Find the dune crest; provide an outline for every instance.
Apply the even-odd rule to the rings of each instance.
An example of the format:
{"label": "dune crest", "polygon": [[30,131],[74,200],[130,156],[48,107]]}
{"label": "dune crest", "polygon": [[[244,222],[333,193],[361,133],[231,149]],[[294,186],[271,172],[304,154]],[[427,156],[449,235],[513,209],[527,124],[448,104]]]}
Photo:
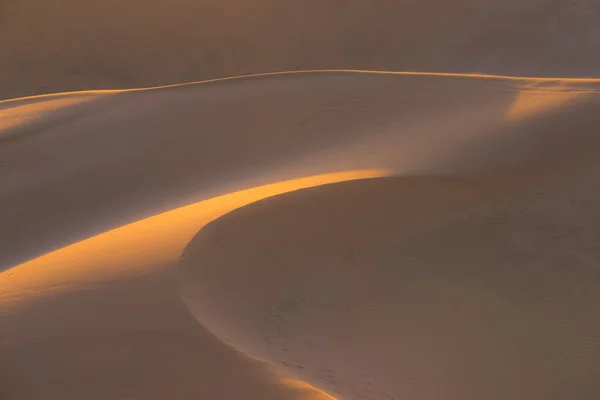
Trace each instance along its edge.
{"label": "dune crest", "polygon": [[[206,333],[200,334],[191,326],[177,297],[177,289],[167,275],[172,272],[180,254],[195,232],[210,221],[232,210],[263,198],[303,188],[354,179],[366,179],[385,175],[387,170],[350,171],[303,178],[245,190],[207,200],[142,220],[66,247],[0,273],[0,309],[5,320],[0,327],[11,340],[7,348],[5,362],[18,362],[36,338],[52,339],[58,333],[44,324],[52,315],[74,328],[65,336],[76,343],[82,340],[95,342],[90,348],[80,348],[77,344],[60,346],[59,355],[41,347],[49,360],[63,364],[59,374],[65,379],[75,379],[82,370],[102,375],[109,383],[104,390],[96,390],[85,380],[72,384],[71,391],[89,396],[104,396],[119,387],[117,372],[107,372],[117,361],[130,370],[144,369],[143,357],[124,357],[120,343],[105,342],[107,337],[123,337],[129,347],[140,341],[154,347],[176,359],[180,367],[192,372],[208,368],[204,358],[207,353],[220,357],[221,362],[209,366],[214,372],[206,374],[219,383],[219,374],[236,377],[236,389],[227,391],[222,388],[231,382],[220,383],[215,388],[205,385],[196,385],[193,375],[183,379],[171,375],[174,371],[162,371],[170,382],[177,382],[183,398],[199,391],[207,391],[213,396],[251,395],[266,399],[313,400],[329,400],[334,398],[300,380],[280,379],[260,363],[239,356]],[[135,294],[142,303],[132,303],[127,309],[142,316],[132,320],[110,317],[111,309]],[[78,304],[78,310],[87,310],[90,319],[77,314],[64,313],[65,303],[78,296],[85,297]],[[126,339],[132,333],[150,328],[163,330],[162,339],[140,333]],[[116,297],[112,306],[99,307],[94,300],[105,296]],[[129,371],[130,385],[139,392],[139,381],[143,376]],[[59,396],[65,390],[46,385],[40,389]],[[21,390],[20,397],[36,396],[37,391]],[[182,335],[190,337],[182,344],[170,338]],[[111,352],[111,357],[97,358],[96,351]],[[160,390],[151,396],[175,395]],[[90,366],[85,361],[86,357],[95,360]],[[37,332],[30,333],[31,324],[37,327]],[[34,375],[27,378],[40,381],[41,377]],[[150,373],[163,370],[155,366]],[[2,369],[13,369],[0,363]]]}
{"label": "dune crest", "polygon": [[21,306],[25,303],[39,300],[57,293],[80,290],[91,285],[139,276],[158,270],[177,259],[195,232],[211,221],[234,209],[264,198],[299,189],[354,179],[366,179],[388,175],[390,171],[380,170],[368,170],[364,171],[347,171],[297,179],[244,190],[183,207],[133,223],[71,245],[10,269],[0,274],[0,307],[9,310],[12,303]]}
{"label": "dune crest", "polygon": [[450,3],[438,0],[381,0],[369,2],[362,0],[310,0],[282,3],[277,0],[224,0],[220,1],[160,0],[106,0],[103,4],[90,0],[17,0],[4,0],[0,5],[0,98],[74,90],[143,87],[270,71],[335,68],[465,72],[537,76],[597,77],[600,63],[597,52],[599,8],[594,1],[527,0],[519,3],[493,0],[455,0]]}

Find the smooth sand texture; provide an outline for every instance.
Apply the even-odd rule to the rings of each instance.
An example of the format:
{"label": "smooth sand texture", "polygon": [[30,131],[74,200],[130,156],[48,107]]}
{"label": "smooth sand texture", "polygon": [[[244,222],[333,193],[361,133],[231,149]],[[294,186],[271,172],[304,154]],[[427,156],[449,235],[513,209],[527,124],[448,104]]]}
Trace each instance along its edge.
{"label": "smooth sand texture", "polygon": [[600,68],[598,52],[600,4],[594,0],[528,0],[519,2],[491,0],[310,0],[296,1],[266,0],[57,0],[1,0],[0,8],[0,99],[36,94],[76,90],[142,87],[261,72],[332,68],[458,72],[537,76],[596,77]]}
{"label": "smooth sand texture", "polygon": [[73,93],[0,102],[0,282],[0,395],[8,399],[329,399],[478,399],[482,398],[589,399],[598,397],[597,294],[599,194],[595,184],[598,174],[600,83],[594,80],[545,80],[471,76],[324,71],[251,77],[141,91]]}
{"label": "smooth sand texture", "polygon": [[597,165],[543,189],[514,191],[502,184],[446,178],[392,178],[344,183],[287,194],[234,211],[200,231],[184,252],[182,281],[184,298],[196,317],[216,335],[255,356],[277,365],[286,373],[312,383],[341,399],[497,399],[516,398],[539,399],[594,399],[600,392],[597,376],[600,366],[599,270],[600,193],[595,184],[600,171]]}

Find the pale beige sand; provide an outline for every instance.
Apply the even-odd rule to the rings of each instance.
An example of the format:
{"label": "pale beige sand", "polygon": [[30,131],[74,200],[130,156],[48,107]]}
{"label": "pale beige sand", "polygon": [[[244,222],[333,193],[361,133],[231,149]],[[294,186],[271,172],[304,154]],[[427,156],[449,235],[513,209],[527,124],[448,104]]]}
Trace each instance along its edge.
{"label": "pale beige sand", "polygon": [[[468,301],[431,297],[432,304],[420,304],[413,329],[404,342],[396,334],[410,308],[400,307],[401,300],[420,299],[393,288],[410,282],[397,279],[407,259],[415,275],[425,263],[431,271],[450,260],[475,272],[480,262],[533,262],[543,276],[543,267],[571,266],[579,253],[590,268],[579,275],[591,284],[596,253],[593,246],[597,193],[592,184],[582,193],[558,185],[577,176],[592,182],[600,141],[595,129],[600,122],[598,80],[531,80],[477,76],[321,72],[262,76],[141,91],[73,94],[0,102],[0,265],[7,271],[0,273],[0,371],[0,393],[9,399],[51,399],[328,398],[320,389],[342,399],[395,398],[406,392],[413,398],[478,398],[519,392],[544,400],[552,389],[574,399],[596,394],[592,380],[586,381],[596,368],[593,319],[584,306],[571,313],[563,308],[585,298],[593,306],[592,292],[578,291],[585,297],[566,299],[561,291],[538,321],[522,310],[498,305],[503,319],[478,319],[493,306],[486,290],[469,287],[463,293],[480,295],[483,309],[455,312],[462,324],[479,324],[488,329],[478,346],[458,339],[460,328],[447,319],[434,319],[443,305],[453,312]],[[521,356],[523,374],[544,383],[549,376],[560,376],[547,386],[493,378],[474,366],[490,350],[489,368],[495,368],[501,353],[488,347],[494,334],[509,353],[504,368],[510,369]],[[531,359],[530,337],[559,344],[542,355],[564,361],[533,373],[541,361]],[[202,231],[204,225],[240,207],[268,197],[308,187],[387,175],[401,175],[394,179],[352,182],[292,193],[231,213]],[[531,323],[531,337],[515,335],[522,347],[506,342],[518,325],[491,333],[499,321],[511,321],[511,313]],[[305,317],[296,315],[295,296],[328,304]],[[558,231],[540,244],[535,229],[554,223]],[[449,330],[447,342],[419,337],[423,331]],[[568,317],[558,332],[543,333],[557,315]],[[188,314],[177,287],[185,282],[186,301],[201,324]],[[465,349],[464,366],[448,362],[456,349]],[[480,230],[489,213],[507,218]],[[567,193],[575,211],[557,214]],[[375,268],[372,275],[356,260],[364,246],[364,260]],[[552,257],[529,253],[532,248],[553,249]],[[523,220],[507,217],[527,203]],[[480,376],[481,381],[468,388],[464,375]],[[567,341],[576,334],[586,339],[568,349]],[[465,276],[439,275],[439,285]],[[325,209],[332,209],[340,222],[332,226]],[[497,283],[502,291],[512,283],[509,274]],[[179,259],[187,245],[182,276],[178,274]],[[422,277],[422,289],[433,293],[432,284]],[[346,276],[336,274],[346,265],[355,268]],[[211,300],[197,302],[189,294]],[[567,287],[581,289],[577,280]],[[437,386],[425,384],[430,375]],[[386,269],[386,256],[395,268]],[[491,257],[496,248],[502,258]]]}
{"label": "pale beige sand", "polygon": [[74,90],[126,88],[177,83],[259,72],[331,68],[493,73],[505,75],[595,77],[600,69],[600,58],[598,54],[600,5],[594,0],[528,0],[522,1],[478,0],[288,0],[91,0],[1,0],[0,8],[0,99],[33,94]]}

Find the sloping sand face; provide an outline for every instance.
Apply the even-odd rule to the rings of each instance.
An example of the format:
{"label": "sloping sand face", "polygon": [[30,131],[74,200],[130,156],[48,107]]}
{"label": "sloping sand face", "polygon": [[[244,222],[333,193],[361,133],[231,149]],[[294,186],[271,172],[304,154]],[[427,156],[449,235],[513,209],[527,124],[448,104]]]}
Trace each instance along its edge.
{"label": "sloping sand face", "polygon": [[219,337],[238,348],[345,399],[508,399],[593,399],[600,391],[596,377],[600,367],[599,271],[600,193],[595,184],[600,172],[597,165],[541,188],[516,191],[493,181],[425,178],[393,178],[336,184],[287,194],[239,209],[203,228],[182,255],[183,298],[195,317]]}
{"label": "sloping sand face", "polygon": [[[559,289],[553,279],[568,280],[567,269],[593,283],[592,268],[597,254],[593,243],[597,196],[594,185],[576,184],[574,177],[592,183],[600,145],[597,80],[524,79],[441,74],[325,71],[311,73],[275,74],[149,90],[64,94],[2,102],[0,132],[0,163],[0,313],[0,395],[10,399],[203,398],[291,399],[362,398],[472,396],[476,398],[517,394],[515,371],[523,372],[522,392],[541,399],[546,388],[576,398],[597,393],[587,377],[595,367],[592,317],[593,295],[584,290],[583,278]],[[307,187],[387,175],[402,176],[369,182],[354,182],[293,193]],[[208,223],[242,206],[289,192],[284,196],[241,209],[205,228]],[[523,271],[525,286],[513,286],[517,272],[504,271],[504,263]],[[538,294],[526,284],[539,275],[544,285]],[[550,292],[547,303],[522,300],[525,290],[537,300]],[[192,319],[180,297],[183,282],[185,301],[199,321]],[[569,298],[568,287],[588,301],[579,308],[579,297]],[[484,368],[507,375],[494,381]],[[531,319],[530,336],[519,329]],[[581,338],[568,352],[568,342],[578,334]],[[467,374],[480,379],[468,387]],[[447,337],[431,334],[439,330],[449,331]],[[465,352],[462,370],[458,350]],[[178,268],[183,253],[182,277]]]}

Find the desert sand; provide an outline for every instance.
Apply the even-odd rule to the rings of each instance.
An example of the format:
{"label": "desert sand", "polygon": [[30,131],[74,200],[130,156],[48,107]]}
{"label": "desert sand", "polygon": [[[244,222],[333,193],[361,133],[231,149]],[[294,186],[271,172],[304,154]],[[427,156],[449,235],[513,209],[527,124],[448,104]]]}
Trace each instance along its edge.
{"label": "desert sand", "polygon": [[519,2],[504,0],[306,0],[302,1],[260,0],[106,0],[1,0],[0,5],[0,99],[37,94],[89,89],[115,89],[145,87],[256,73],[313,69],[355,69],[471,73],[529,76],[597,77],[600,64],[598,52],[600,6],[595,0],[526,0]]}
{"label": "desert sand", "polygon": [[596,184],[600,176],[600,83],[594,26],[597,14],[595,3],[531,0],[518,5],[462,0],[451,5],[434,0],[405,2],[311,1],[295,4],[270,1],[238,2],[88,2],[0,2],[0,86],[0,144],[0,400],[213,399],[368,400],[595,399],[600,395],[600,294],[600,190]]}

